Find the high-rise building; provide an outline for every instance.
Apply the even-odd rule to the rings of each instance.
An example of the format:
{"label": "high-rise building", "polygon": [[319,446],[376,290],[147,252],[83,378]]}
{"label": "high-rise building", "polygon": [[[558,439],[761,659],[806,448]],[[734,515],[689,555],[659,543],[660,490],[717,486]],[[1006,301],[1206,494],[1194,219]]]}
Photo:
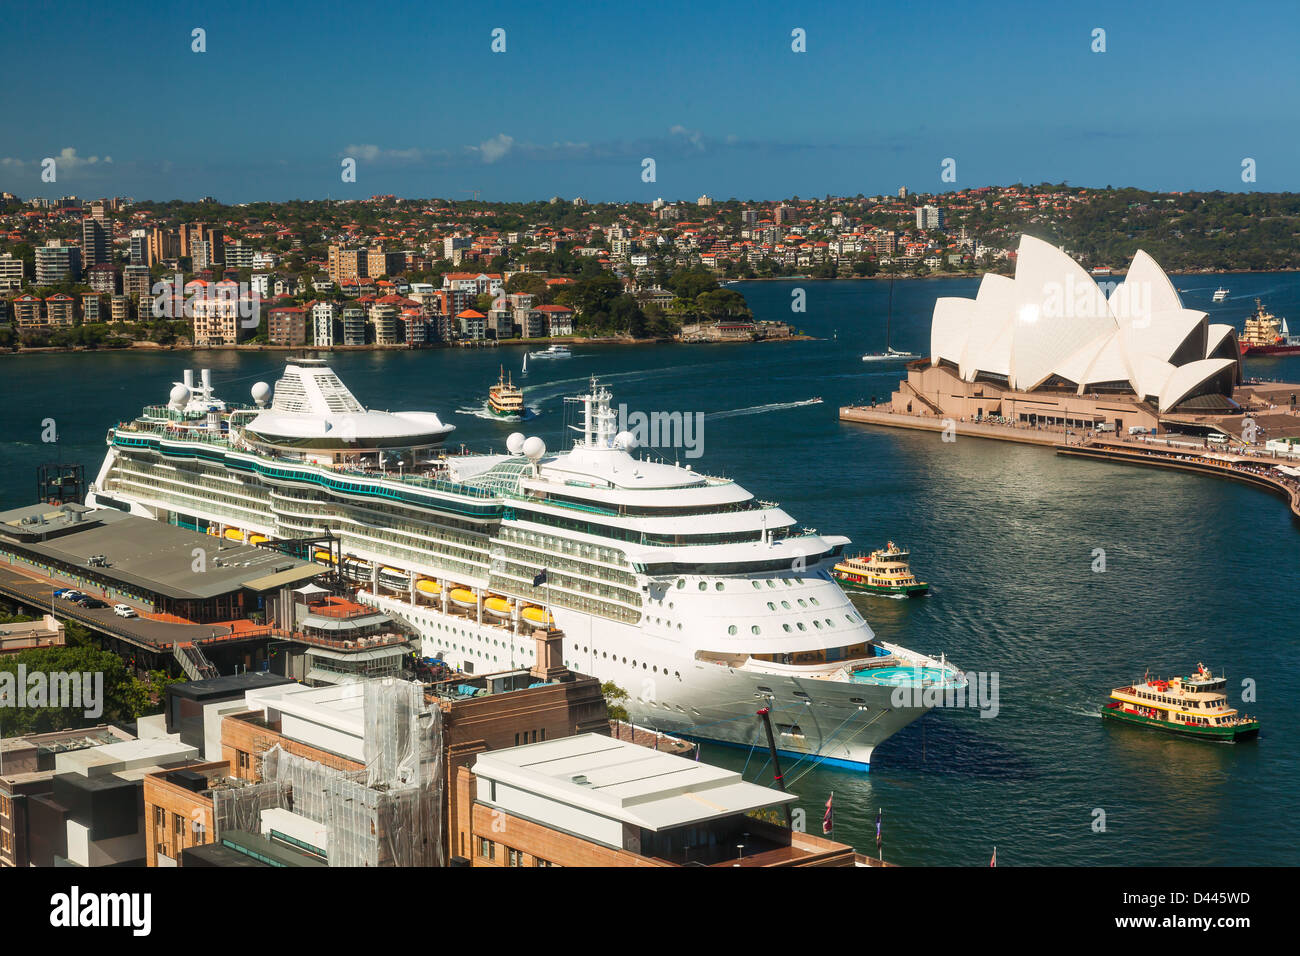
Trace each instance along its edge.
{"label": "high-rise building", "polygon": [[130,230],[130,243],[129,264],[133,266],[148,266],[148,230],[141,228]]}
{"label": "high-rise building", "polygon": [[81,255],[79,249],[65,245],[58,239],[53,239],[35,250],[36,282],[38,286],[58,285],[67,282],[74,282],[81,277]]}
{"label": "high-rise building", "polygon": [[945,222],[944,210],[940,207],[933,205],[924,205],[916,208],[915,212],[916,220],[916,228],[930,230],[942,230]]}
{"label": "high-rise building", "polygon": [[178,258],[181,254],[179,250],[179,237],[176,230],[164,227],[155,227],[149,232],[147,247],[147,255],[145,265],[152,267]]}
{"label": "high-rise building", "polygon": [[311,310],[311,316],[314,335],[313,339],[315,346],[328,349],[334,345],[334,330],[335,322],[340,313],[339,307],[336,303],[325,301],[318,301],[313,304]]}
{"label": "high-rise building", "polygon": [[179,255],[194,260],[197,254],[196,243],[207,243],[208,265],[217,264],[224,264],[224,232],[222,228],[202,223],[193,223],[181,226]]}
{"label": "high-rise building", "polygon": [[82,221],[82,257],[83,267],[87,270],[97,265],[110,262],[111,227],[105,220],[86,216]]}
{"label": "high-rise building", "polygon": [[778,205],[774,211],[773,220],[776,225],[781,225],[789,222],[792,218],[792,210],[788,207],[784,205]]}
{"label": "high-rise building", "polygon": [[364,249],[339,246],[331,244],[329,248],[327,269],[331,278],[340,288],[347,279],[353,281],[368,276],[368,252]]}
{"label": "high-rise building", "polygon": [[99,293],[112,294],[118,292],[118,270],[116,266],[110,263],[100,263],[89,268],[86,272],[87,280],[92,289]]}
{"label": "high-rise building", "polygon": [[253,269],[254,255],[254,250],[251,245],[247,244],[240,240],[225,247],[225,264],[228,268],[241,269]]}
{"label": "high-rise building", "polygon": [[22,260],[7,252],[0,256],[0,291],[8,291],[20,288],[24,279],[24,264]]}
{"label": "high-rise building", "polygon": [[898,189],[897,195],[900,200],[904,200],[908,197],[909,193],[907,187],[903,186]]}
{"label": "high-rise building", "polygon": [[342,316],[344,340],[343,344],[347,346],[360,346],[366,344],[366,330],[367,326],[365,309],[360,306],[348,306],[342,310]]}
{"label": "high-rise building", "polygon": [[137,303],[144,301],[147,307],[150,300],[152,284],[149,269],[144,265],[127,265],[123,271],[123,292]]}

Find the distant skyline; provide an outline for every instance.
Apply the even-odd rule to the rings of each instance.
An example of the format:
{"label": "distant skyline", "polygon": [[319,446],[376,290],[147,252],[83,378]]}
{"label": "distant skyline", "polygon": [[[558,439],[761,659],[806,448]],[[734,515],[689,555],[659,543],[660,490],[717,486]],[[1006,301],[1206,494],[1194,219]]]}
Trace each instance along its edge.
{"label": "distant skyline", "polygon": [[[462,9],[404,1],[364,8],[353,4],[174,3],[126,8],[69,0],[54,7],[9,7],[1,47],[7,115],[0,147],[0,189],[22,196],[124,196],[154,200],[215,198],[222,202],[396,196],[509,201],[582,196],[592,202],[785,197],[946,191],[984,185],[1049,182],[1162,190],[1300,191],[1300,129],[1285,112],[1300,96],[1300,78],[1291,67],[1300,26],[1295,4],[1258,3],[1234,12],[1219,4],[1090,2],[1086,7],[978,0],[927,7],[831,3],[804,10],[720,0],[704,9],[682,2],[628,5],[485,3]],[[41,161],[56,158],[57,182],[41,182]],[[206,53],[191,52],[193,29],[206,30]],[[356,159],[356,182],[341,180],[341,162]],[[495,28],[505,30],[505,53],[491,52]],[[655,159],[656,182],[641,179],[645,157]],[[796,27],[806,32],[806,52],[791,51]],[[1255,161],[1256,181],[1242,182],[1244,159]],[[955,181],[942,180],[943,161],[955,159]],[[1105,53],[1092,52],[1097,28],[1105,30]]]}

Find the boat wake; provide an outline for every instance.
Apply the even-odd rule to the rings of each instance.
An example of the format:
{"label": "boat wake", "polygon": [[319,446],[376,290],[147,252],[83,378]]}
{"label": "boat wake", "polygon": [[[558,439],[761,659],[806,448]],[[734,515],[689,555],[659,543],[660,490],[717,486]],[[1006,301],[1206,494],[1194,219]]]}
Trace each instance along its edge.
{"label": "boat wake", "polygon": [[486,405],[476,407],[456,408],[455,414],[467,416],[497,422],[519,422],[536,418],[540,413],[536,406],[526,406],[526,414],[522,416],[499,416],[491,412]]}
{"label": "boat wake", "polygon": [[710,413],[705,414],[705,420],[714,420],[735,417],[739,417],[814,405],[823,403],[822,399],[818,397],[794,402],[776,403]]}

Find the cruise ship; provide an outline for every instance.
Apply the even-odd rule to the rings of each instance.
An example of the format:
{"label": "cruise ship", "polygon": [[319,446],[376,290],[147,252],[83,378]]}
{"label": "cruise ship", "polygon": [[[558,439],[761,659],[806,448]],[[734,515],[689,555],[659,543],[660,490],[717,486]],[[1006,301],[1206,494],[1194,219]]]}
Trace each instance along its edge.
{"label": "cruise ship", "polygon": [[778,504],[757,499],[734,481],[639,456],[633,434],[617,432],[610,392],[595,380],[579,399],[581,427],[570,449],[551,454],[539,436],[510,435],[506,454],[446,454],[440,447],[453,428],[433,413],[367,410],[321,360],[292,360],[275,386],[254,384],[251,406],[217,400],[207,370],[173,384],[168,401],[108,430],[106,455],[86,502],[223,535],[229,530],[281,540],[336,535],[343,573],[353,577],[359,599],[407,621],[420,636],[422,654],[472,674],[533,666],[535,628],[552,624],[563,631],[564,664],[627,690],[629,717],[639,726],[708,741],[764,748],[757,709],[768,706],[779,751],[796,758],[865,770],[877,745],[923,714],[933,696],[909,688],[960,689],[967,680],[952,664],[881,641],[829,573],[849,540],[800,527]]}

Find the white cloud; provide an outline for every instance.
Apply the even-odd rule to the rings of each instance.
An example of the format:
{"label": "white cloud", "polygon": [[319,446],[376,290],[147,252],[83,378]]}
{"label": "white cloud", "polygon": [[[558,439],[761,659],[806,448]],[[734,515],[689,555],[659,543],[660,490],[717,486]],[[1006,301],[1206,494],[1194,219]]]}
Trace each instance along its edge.
{"label": "white cloud", "polygon": [[[72,147],[64,147],[54,157],[58,171],[64,171],[101,164],[112,164],[113,160],[110,156],[101,157],[93,155],[87,157],[79,156],[76,149]],[[0,164],[9,167],[40,166],[46,156],[39,159],[27,160],[11,157],[0,158]]]}
{"label": "white cloud", "polygon": [[481,143],[477,148],[485,163],[493,163],[504,157],[513,148],[514,138],[501,132],[495,136]]}

